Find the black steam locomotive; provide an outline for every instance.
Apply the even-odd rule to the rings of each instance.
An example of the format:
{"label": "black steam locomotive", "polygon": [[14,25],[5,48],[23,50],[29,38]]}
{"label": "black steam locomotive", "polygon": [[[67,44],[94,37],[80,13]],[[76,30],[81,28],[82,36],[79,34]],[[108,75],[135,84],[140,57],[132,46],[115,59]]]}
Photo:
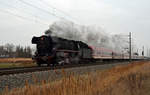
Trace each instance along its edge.
{"label": "black steam locomotive", "polygon": [[42,35],[44,36],[37,37],[33,37],[32,40],[32,44],[36,44],[36,50],[35,54],[33,58],[40,67],[42,63],[43,64],[52,65],[58,64],[60,65],[69,64],[76,64],[81,62],[82,60],[87,59],[91,59],[92,57],[92,48],[91,48],[85,43],[81,41],[77,41],[65,39],[58,37],[54,36],[50,36]]}

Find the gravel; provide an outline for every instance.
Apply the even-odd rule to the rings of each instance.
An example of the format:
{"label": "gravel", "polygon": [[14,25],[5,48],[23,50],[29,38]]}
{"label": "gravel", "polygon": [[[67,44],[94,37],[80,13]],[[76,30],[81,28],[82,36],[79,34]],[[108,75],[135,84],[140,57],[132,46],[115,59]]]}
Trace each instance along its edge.
{"label": "gravel", "polygon": [[[0,92],[2,92],[7,86],[10,89],[14,88],[23,87],[26,83],[27,81],[30,85],[31,84],[37,83],[36,84],[43,80],[50,81],[58,80],[64,76],[62,73],[63,73],[63,70],[58,69],[58,70],[41,71],[40,72],[24,73],[20,74],[6,75],[0,76]],[[64,69],[64,70],[67,76],[68,73],[72,73],[72,72],[76,74],[84,74],[89,72],[93,72],[98,70],[102,70],[111,68],[117,65],[129,64],[127,63],[129,62],[126,62],[122,63],[111,64],[97,65],[93,66],[81,67],[70,68]]]}

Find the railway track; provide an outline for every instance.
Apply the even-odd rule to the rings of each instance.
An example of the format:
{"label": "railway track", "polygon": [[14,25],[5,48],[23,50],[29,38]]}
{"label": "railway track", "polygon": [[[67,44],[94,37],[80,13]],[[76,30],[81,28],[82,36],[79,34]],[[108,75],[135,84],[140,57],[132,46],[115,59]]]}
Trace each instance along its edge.
{"label": "railway track", "polygon": [[15,74],[26,73],[40,71],[44,71],[58,69],[69,68],[78,67],[85,66],[100,65],[105,63],[95,63],[89,64],[91,63],[87,64],[73,64],[61,66],[47,67],[46,66],[38,67],[34,66],[36,67],[22,67],[18,68],[20,67],[14,68],[4,68],[0,69],[0,76],[5,75]]}
{"label": "railway track", "polygon": [[59,65],[52,67],[53,66],[49,67],[45,66],[37,67],[38,66],[30,67],[21,67],[19,68],[20,67],[14,68],[1,68],[0,71],[0,76],[14,74],[27,73],[31,72],[44,71],[58,69],[70,68],[79,67],[87,66],[100,65],[109,64],[113,64],[118,63],[116,61],[114,62],[106,61],[108,62],[97,62],[93,63],[87,62],[80,64],[72,64],[61,66],[57,66]]}
{"label": "railway track", "polygon": [[58,69],[70,68],[79,67],[87,66],[100,65],[105,64],[103,63],[94,63],[90,64],[71,64],[62,66],[58,66],[58,65],[53,67],[49,67],[45,66],[38,67],[34,66],[36,67],[22,67],[18,68],[20,67],[14,68],[6,68],[0,69],[0,76],[5,75],[15,74],[26,73],[40,71],[44,71]]}

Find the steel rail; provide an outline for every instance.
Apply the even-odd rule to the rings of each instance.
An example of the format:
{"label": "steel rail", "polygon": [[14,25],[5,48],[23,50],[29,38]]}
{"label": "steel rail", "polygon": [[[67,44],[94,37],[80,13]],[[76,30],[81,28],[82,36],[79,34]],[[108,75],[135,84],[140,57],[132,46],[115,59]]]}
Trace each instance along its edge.
{"label": "steel rail", "polygon": [[45,66],[37,67],[38,66],[30,67],[24,67],[18,68],[20,67],[14,68],[8,68],[0,69],[0,76],[14,74],[28,73],[40,71],[45,71],[59,69],[71,68],[88,66],[101,65],[114,64],[127,62],[130,63],[127,61],[120,61],[122,62],[118,61],[119,62],[113,61],[115,62],[109,61],[105,61],[107,62],[86,62],[79,64],[70,64],[62,66],[58,65],[49,67]]}

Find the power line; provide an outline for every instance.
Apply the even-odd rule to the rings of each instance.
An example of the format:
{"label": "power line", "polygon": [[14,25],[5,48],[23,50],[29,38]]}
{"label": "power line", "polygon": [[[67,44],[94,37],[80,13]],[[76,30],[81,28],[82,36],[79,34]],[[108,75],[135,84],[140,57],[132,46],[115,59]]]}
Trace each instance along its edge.
{"label": "power line", "polygon": [[36,6],[30,3],[26,2],[23,0],[17,0],[31,7],[41,11],[53,16],[54,16],[61,19],[65,19],[66,20],[65,18],[58,16],[46,10]]}
{"label": "power line", "polygon": [[[8,13],[17,17],[21,18],[21,19],[32,20],[33,22],[33,18],[34,16],[34,21],[41,22],[39,23],[44,23],[44,25],[50,25],[44,22],[47,22],[45,21],[42,19],[41,19],[38,17],[26,11],[23,12],[26,14],[30,14],[28,15],[33,16],[32,19],[31,18],[30,16],[30,18],[28,17],[19,15],[9,11],[5,10],[0,10],[3,12]],[[54,16],[58,18],[66,20],[64,17],[61,17],[48,11],[34,5],[30,3],[26,2],[23,0],[16,0],[19,1],[24,4],[36,9],[46,13],[50,15]],[[9,4],[7,4],[3,2],[0,4],[3,4],[8,7],[9,7],[10,11],[12,7],[13,9],[14,10],[18,12],[20,9],[21,8],[18,8]],[[46,5],[46,2],[45,3]],[[21,11],[22,13],[22,10]],[[36,20],[37,19],[39,20]]]}
{"label": "power line", "polygon": [[[57,17],[57,18],[66,20],[68,20],[63,17],[61,17],[50,12],[41,8],[34,5],[30,3],[26,2],[23,0],[16,0],[24,4],[36,9],[46,13],[49,15],[51,15]],[[29,14],[29,15],[34,17],[36,19],[41,20],[40,23],[41,21],[46,22],[44,20],[39,18],[39,15],[38,17],[28,12],[24,11],[24,13]],[[4,5],[12,8],[18,11],[18,9],[19,9],[21,8],[17,8],[9,4],[7,4],[3,2],[3,3],[0,4],[4,4]],[[15,15],[17,15],[16,13]],[[23,15],[22,17],[24,17]],[[55,9],[56,9],[56,8],[55,7]],[[22,11],[21,10],[21,12],[22,12]],[[19,16],[20,18],[20,15]],[[38,22],[39,22],[39,21],[38,20]]]}
{"label": "power line", "polygon": [[[36,20],[32,19],[31,19],[27,17],[23,16],[10,12],[9,11],[0,9],[1,12],[13,15],[14,16],[20,18],[24,20],[27,19],[25,20],[32,21],[30,20],[34,21]],[[45,25],[49,25],[40,21],[38,21],[39,23]]]}
{"label": "power line", "polygon": [[[29,14],[30,16],[34,16],[32,18],[34,17],[34,19],[32,19],[33,20],[38,22],[43,23],[47,25],[48,25],[48,23],[46,24],[44,20],[43,20],[38,17],[36,17],[36,16],[25,11],[23,13]],[[7,4],[3,2],[0,3],[3,4],[5,6],[9,7],[10,10],[13,10],[11,9],[12,7],[14,11],[15,9],[18,13],[18,11],[20,8],[15,7],[9,4]],[[31,19],[31,18],[23,16],[22,16],[15,14],[13,13],[15,12],[9,12],[9,14],[13,14],[15,16],[19,17],[23,18],[21,17],[26,18],[31,20]],[[8,11],[2,10],[2,11],[6,13],[7,12],[8,14]]]}
{"label": "power line", "polygon": [[76,19],[69,14],[53,6],[48,3],[44,0],[40,0],[40,2],[41,2],[47,6],[48,7],[53,9],[54,11],[54,9],[57,10],[70,18],[74,20]]}

